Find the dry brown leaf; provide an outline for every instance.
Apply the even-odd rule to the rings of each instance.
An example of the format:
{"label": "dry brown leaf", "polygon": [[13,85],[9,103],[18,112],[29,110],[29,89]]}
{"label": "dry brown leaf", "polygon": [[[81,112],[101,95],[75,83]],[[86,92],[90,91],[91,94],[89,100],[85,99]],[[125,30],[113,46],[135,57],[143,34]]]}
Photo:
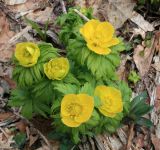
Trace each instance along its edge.
{"label": "dry brown leaf", "polygon": [[53,9],[50,7],[46,7],[45,10],[41,11],[36,11],[28,14],[26,17],[34,21],[44,23],[44,24],[48,21],[46,20],[51,20],[52,19],[51,16],[52,18],[52,13]]}
{"label": "dry brown leaf", "polygon": [[39,136],[40,135],[34,135],[36,136],[30,135],[29,138],[29,147],[30,147],[38,140]]}
{"label": "dry brown leaf", "polygon": [[153,25],[148,22],[149,21],[144,20],[144,17],[139,14],[140,13],[134,12],[133,13],[133,14],[131,18],[130,17],[131,21],[132,21],[136,24],[142,29],[146,32],[149,31],[153,31],[154,29]]}
{"label": "dry brown leaf", "polygon": [[107,0],[110,2],[107,2],[104,0],[103,1],[99,9],[98,13],[99,13],[107,20],[112,23],[115,28],[120,28],[126,20],[132,16],[132,12],[135,5],[135,2],[132,0],[123,0],[123,2],[120,0]]}
{"label": "dry brown leaf", "polygon": [[157,85],[156,90],[156,94],[155,105],[156,111],[159,111],[160,109],[160,85]]}
{"label": "dry brown leaf", "polygon": [[25,133],[26,131],[27,124],[26,121],[22,120],[16,123],[16,127],[20,130],[18,131]]}
{"label": "dry brown leaf", "polygon": [[11,89],[15,89],[16,87],[16,82],[12,80],[12,79],[7,76],[3,77],[3,78],[8,84],[10,88]]}
{"label": "dry brown leaf", "polygon": [[1,12],[0,13],[0,24],[1,22],[0,27],[0,60],[1,62],[5,62],[9,61],[12,56],[13,51],[12,48],[8,49],[6,49],[6,45],[8,41],[14,34],[14,32],[10,31],[9,28],[9,24],[7,19],[5,15]]}
{"label": "dry brown leaf", "polygon": [[12,116],[14,115],[10,112],[5,112],[7,113],[0,113],[0,121],[3,121],[11,117]]}
{"label": "dry brown leaf", "polygon": [[155,46],[154,44],[155,38],[153,37],[151,46],[150,48],[146,47],[146,48],[141,45],[137,45],[137,46],[134,50],[134,56],[133,54],[134,61],[140,73],[141,77],[143,77],[148,71],[150,67],[153,56],[155,50]]}
{"label": "dry brown leaf", "polygon": [[143,148],[144,146],[144,135],[143,134],[139,134],[136,138],[135,140],[136,148],[139,149]]}
{"label": "dry brown leaf", "polygon": [[13,5],[25,3],[27,0],[3,0],[6,5]]}
{"label": "dry brown leaf", "polygon": [[154,146],[155,150],[160,150],[160,139],[156,137],[156,136],[152,134],[151,137],[152,142]]}
{"label": "dry brown leaf", "polygon": [[123,2],[120,0],[101,0],[75,0],[76,5],[82,7],[89,7],[89,6],[93,8],[94,12],[94,14],[100,18],[107,20],[112,23],[115,28],[117,28],[121,27],[126,20],[132,16],[132,12],[134,7],[136,3],[132,0],[123,0]]}
{"label": "dry brown leaf", "polygon": [[8,6],[9,10],[10,9],[15,13],[19,13],[26,12],[31,10],[35,10],[41,8],[45,8],[47,1],[48,0],[27,0],[27,2],[22,4],[12,6]]}

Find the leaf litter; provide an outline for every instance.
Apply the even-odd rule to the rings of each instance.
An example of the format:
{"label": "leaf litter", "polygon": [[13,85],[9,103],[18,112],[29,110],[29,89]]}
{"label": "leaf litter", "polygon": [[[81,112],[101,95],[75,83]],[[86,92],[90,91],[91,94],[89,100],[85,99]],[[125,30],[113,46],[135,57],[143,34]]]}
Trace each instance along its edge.
{"label": "leaf litter", "polygon": [[[79,146],[80,149],[90,149],[90,145],[92,145],[92,149],[96,148],[100,149],[109,150],[116,150],[123,149],[128,142],[130,142],[131,149],[137,148],[138,149],[147,149],[147,145],[144,143],[153,143],[155,149],[158,150],[159,146],[160,134],[160,124],[158,120],[160,114],[158,113],[160,105],[159,100],[159,92],[160,76],[158,66],[159,60],[153,61],[155,57],[159,57],[158,52],[159,55],[159,38],[155,37],[152,37],[151,41],[151,46],[147,47],[144,43],[147,31],[151,31],[155,30],[152,25],[152,24],[145,20],[140,14],[132,15],[136,13],[132,10],[136,4],[136,1],[126,0],[123,3],[118,0],[114,1],[114,2],[110,0],[106,1],[100,0],[96,1],[92,0],[91,1],[85,0],[78,0],[74,3],[79,6],[88,6],[94,7],[95,15],[99,17],[103,20],[109,20],[117,28],[123,28],[123,24],[132,21],[137,26],[130,26],[132,33],[126,32],[131,39],[124,39],[134,44],[131,49],[132,53],[128,54],[123,54],[126,55],[126,60],[121,63],[120,70],[121,78],[127,80],[128,71],[126,68],[126,64],[128,60],[132,63],[132,69],[138,70],[140,75],[141,75],[142,81],[133,86],[136,93],[140,92],[139,88],[136,89],[137,85],[141,86],[147,86],[148,92],[150,92],[150,104],[156,106],[151,114],[151,118],[155,124],[156,127],[152,134],[143,128],[133,128],[133,135],[131,135],[129,126],[125,126],[118,131],[115,135],[100,135],[89,140],[85,139]],[[0,114],[0,120],[1,118],[0,127],[0,147],[13,148],[13,144],[15,147],[15,141],[14,137],[18,138],[22,136],[24,140],[21,144],[25,141],[26,146],[28,146],[31,150],[32,148],[41,150],[50,149],[50,144],[48,144],[48,140],[39,130],[35,128],[33,124],[24,119],[19,116],[18,110],[14,109],[14,114],[7,111],[2,110],[3,113]],[[12,46],[17,42],[25,40],[27,34],[31,41],[36,39],[27,32],[32,30],[30,27],[26,26],[20,29],[19,33],[16,33],[10,30],[10,22],[7,18],[5,13],[1,12],[0,17],[0,22],[3,22],[0,25],[0,37],[1,41],[0,46],[0,60],[2,64],[0,67],[0,81],[7,81],[4,85],[10,89],[15,87],[14,83],[11,79],[12,65],[11,67],[10,61],[13,51]],[[48,18],[55,19],[55,14],[59,14],[63,10],[58,10],[59,12],[54,13],[52,8],[49,4],[54,4],[54,2],[43,1],[19,0],[15,1],[11,0],[8,0],[6,4],[9,4],[13,6],[7,6],[9,10],[15,14],[15,20],[27,15],[27,17],[33,20],[36,20],[36,22],[44,24]],[[146,76],[152,75],[152,67],[156,68],[156,76],[154,80],[149,82],[157,83],[155,84],[143,83]],[[5,95],[7,91],[4,86],[0,86],[0,92],[1,98],[4,102],[3,106],[6,107],[7,99]],[[134,41],[138,35],[141,35],[142,39],[140,43],[135,45]],[[58,144],[54,141],[50,141],[53,145],[55,147],[58,149]],[[8,40],[10,45],[7,51],[5,47],[8,43]],[[145,135],[149,136],[147,135],[151,134],[151,139],[147,139]],[[18,132],[14,133],[11,131],[15,129],[14,128],[18,129]],[[127,137],[134,136],[128,141]],[[55,1],[56,5],[61,5],[56,1]],[[17,3],[22,3],[18,5],[14,5]],[[148,76],[147,79],[151,79]],[[152,118],[156,116],[158,118]],[[126,22],[127,18],[129,20]],[[84,144],[85,142],[89,144]],[[20,36],[24,36],[23,38]],[[24,137],[23,132],[25,135]],[[122,34],[125,37],[126,36]]]}

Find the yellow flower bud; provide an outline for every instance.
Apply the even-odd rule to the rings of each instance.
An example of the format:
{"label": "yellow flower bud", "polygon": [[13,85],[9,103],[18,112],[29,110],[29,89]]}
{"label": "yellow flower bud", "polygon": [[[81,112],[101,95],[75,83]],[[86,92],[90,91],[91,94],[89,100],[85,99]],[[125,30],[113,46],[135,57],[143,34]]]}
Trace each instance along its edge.
{"label": "yellow flower bud", "polygon": [[36,44],[31,42],[22,42],[24,43],[19,43],[16,45],[15,54],[16,59],[19,61],[19,64],[25,67],[30,67],[36,64],[39,56],[40,56],[40,50]]}
{"label": "yellow flower bud", "polygon": [[49,79],[56,80],[61,80],[68,74],[69,68],[69,62],[67,58],[59,57],[61,58],[55,58],[49,61],[48,63],[44,64],[44,72]]}
{"label": "yellow flower bud", "polygon": [[101,106],[98,108],[100,112],[104,115],[108,117],[112,117],[111,118],[115,117],[117,113],[119,113],[123,111],[123,105],[121,93],[119,90],[113,87],[109,87],[101,85],[102,86],[97,86],[95,90],[95,96],[98,96],[100,98],[101,102]]}
{"label": "yellow flower bud", "polygon": [[94,107],[94,101],[93,97],[90,96],[86,94],[77,94],[79,95],[73,94],[68,94],[67,96],[66,94],[62,100],[61,105],[61,119],[64,124],[70,127],[77,127],[81,125],[83,123],[89,120],[92,114]]}
{"label": "yellow flower bud", "polygon": [[91,19],[93,20],[88,21],[81,29],[80,27],[80,32],[84,38],[87,43],[87,47],[92,51],[98,54],[103,55],[108,55],[111,51],[110,47],[115,45],[119,44],[120,41],[116,38],[114,37],[114,33],[115,31],[113,26],[108,22],[101,22],[97,20]]}

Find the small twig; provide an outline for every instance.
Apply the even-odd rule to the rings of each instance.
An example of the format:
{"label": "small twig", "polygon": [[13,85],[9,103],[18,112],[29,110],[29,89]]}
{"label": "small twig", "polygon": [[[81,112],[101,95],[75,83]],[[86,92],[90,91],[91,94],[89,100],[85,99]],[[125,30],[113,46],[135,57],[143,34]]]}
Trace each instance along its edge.
{"label": "small twig", "polygon": [[132,144],[132,140],[134,136],[134,124],[131,124],[129,132],[128,141],[127,140],[126,150],[129,150]]}
{"label": "small twig", "polygon": [[60,0],[60,5],[61,3],[63,13],[67,14],[67,11],[63,0]]}
{"label": "small twig", "polygon": [[86,21],[87,21],[91,20],[89,19],[79,11],[76,9],[74,9],[75,12]]}

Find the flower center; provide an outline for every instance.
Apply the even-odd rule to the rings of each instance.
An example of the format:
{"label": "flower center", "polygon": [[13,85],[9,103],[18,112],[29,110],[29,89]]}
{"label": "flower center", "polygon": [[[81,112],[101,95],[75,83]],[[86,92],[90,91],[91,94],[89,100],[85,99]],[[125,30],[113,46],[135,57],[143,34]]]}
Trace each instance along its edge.
{"label": "flower center", "polygon": [[70,116],[74,118],[75,116],[79,116],[82,111],[82,106],[76,103],[74,103],[70,104],[67,108],[67,110],[70,114]]}
{"label": "flower center", "polygon": [[107,97],[104,97],[104,104],[108,106],[111,106],[112,104],[112,100],[109,96],[105,96]]}
{"label": "flower center", "polygon": [[25,57],[28,57],[33,55],[34,53],[34,49],[30,47],[26,47],[24,54]]}

